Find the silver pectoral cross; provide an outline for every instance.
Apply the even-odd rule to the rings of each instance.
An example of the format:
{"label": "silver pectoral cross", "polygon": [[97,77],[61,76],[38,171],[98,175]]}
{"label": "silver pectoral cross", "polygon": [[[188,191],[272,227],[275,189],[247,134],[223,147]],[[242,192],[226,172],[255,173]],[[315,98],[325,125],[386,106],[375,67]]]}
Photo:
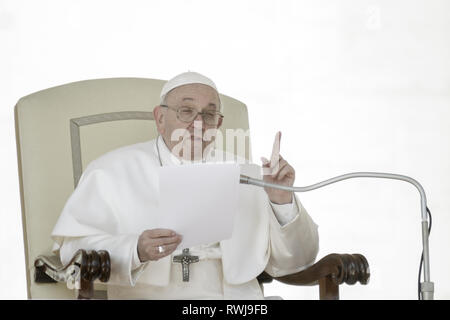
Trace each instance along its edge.
{"label": "silver pectoral cross", "polygon": [[182,264],[182,269],[183,281],[188,283],[189,279],[189,266],[191,263],[195,263],[199,261],[199,257],[197,256],[193,256],[189,254],[189,249],[187,248],[182,250],[183,251],[181,255],[174,256],[173,258],[173,262]]}

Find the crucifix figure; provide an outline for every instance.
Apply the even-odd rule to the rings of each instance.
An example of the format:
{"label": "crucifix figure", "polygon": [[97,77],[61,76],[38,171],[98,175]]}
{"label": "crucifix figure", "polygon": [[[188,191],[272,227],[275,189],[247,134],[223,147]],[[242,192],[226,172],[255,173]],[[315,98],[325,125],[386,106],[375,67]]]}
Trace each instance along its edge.
{"label": "crucifix figure", "polygon": [[189,266],[191,263],[195,263],[199,261],[199,257],[197,256],[193,256],[189,254],[189,249],[188,248],[184,249],[181,255],[174,256],[173,258],[173,262],[180,263],[182,264],[182,271],[183,279],[184,283],[189,281]]}

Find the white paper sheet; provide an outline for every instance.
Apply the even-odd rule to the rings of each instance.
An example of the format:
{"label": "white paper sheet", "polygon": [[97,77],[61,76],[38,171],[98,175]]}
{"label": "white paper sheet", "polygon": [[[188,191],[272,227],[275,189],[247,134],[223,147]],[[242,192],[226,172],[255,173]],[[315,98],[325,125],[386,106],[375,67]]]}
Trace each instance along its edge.
{"label": "white paper sheet", "polygon": [[157,219],[161,228],[171,229],[182,235],[183,239],[178,248],[186,248],[197,245],[211,243],[231,238],[233,227],[234,218],[238,208],[238,195],[240,171],[239,165],[235,163],[206,163],[202,164],[191,164],[179,166],[164,166],[159,169],[159,179],[160,201]]}

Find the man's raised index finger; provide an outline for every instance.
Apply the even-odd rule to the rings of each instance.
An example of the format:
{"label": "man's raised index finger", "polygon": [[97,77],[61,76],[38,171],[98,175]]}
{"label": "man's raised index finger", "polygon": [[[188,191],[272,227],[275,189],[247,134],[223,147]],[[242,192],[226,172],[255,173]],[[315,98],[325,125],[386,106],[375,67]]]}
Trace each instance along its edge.
{"label": "man's raised index finger", "polygon": [[275,136],[272,153],[270,161],[271,163],[270,165],[272,168],[278,165],[279,159],[280,149],[280,145],[281,133],[279,130]]}

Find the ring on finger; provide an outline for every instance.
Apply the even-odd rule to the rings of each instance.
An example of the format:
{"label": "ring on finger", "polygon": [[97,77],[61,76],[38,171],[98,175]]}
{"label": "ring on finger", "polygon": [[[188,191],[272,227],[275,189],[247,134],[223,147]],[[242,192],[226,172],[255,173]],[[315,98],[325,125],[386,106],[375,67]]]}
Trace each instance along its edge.
{"label": "ring on finger", "polygon": [[159,253],[163,253],[164,251],[164,250],[163,246],[158,246],[158,251]]}

